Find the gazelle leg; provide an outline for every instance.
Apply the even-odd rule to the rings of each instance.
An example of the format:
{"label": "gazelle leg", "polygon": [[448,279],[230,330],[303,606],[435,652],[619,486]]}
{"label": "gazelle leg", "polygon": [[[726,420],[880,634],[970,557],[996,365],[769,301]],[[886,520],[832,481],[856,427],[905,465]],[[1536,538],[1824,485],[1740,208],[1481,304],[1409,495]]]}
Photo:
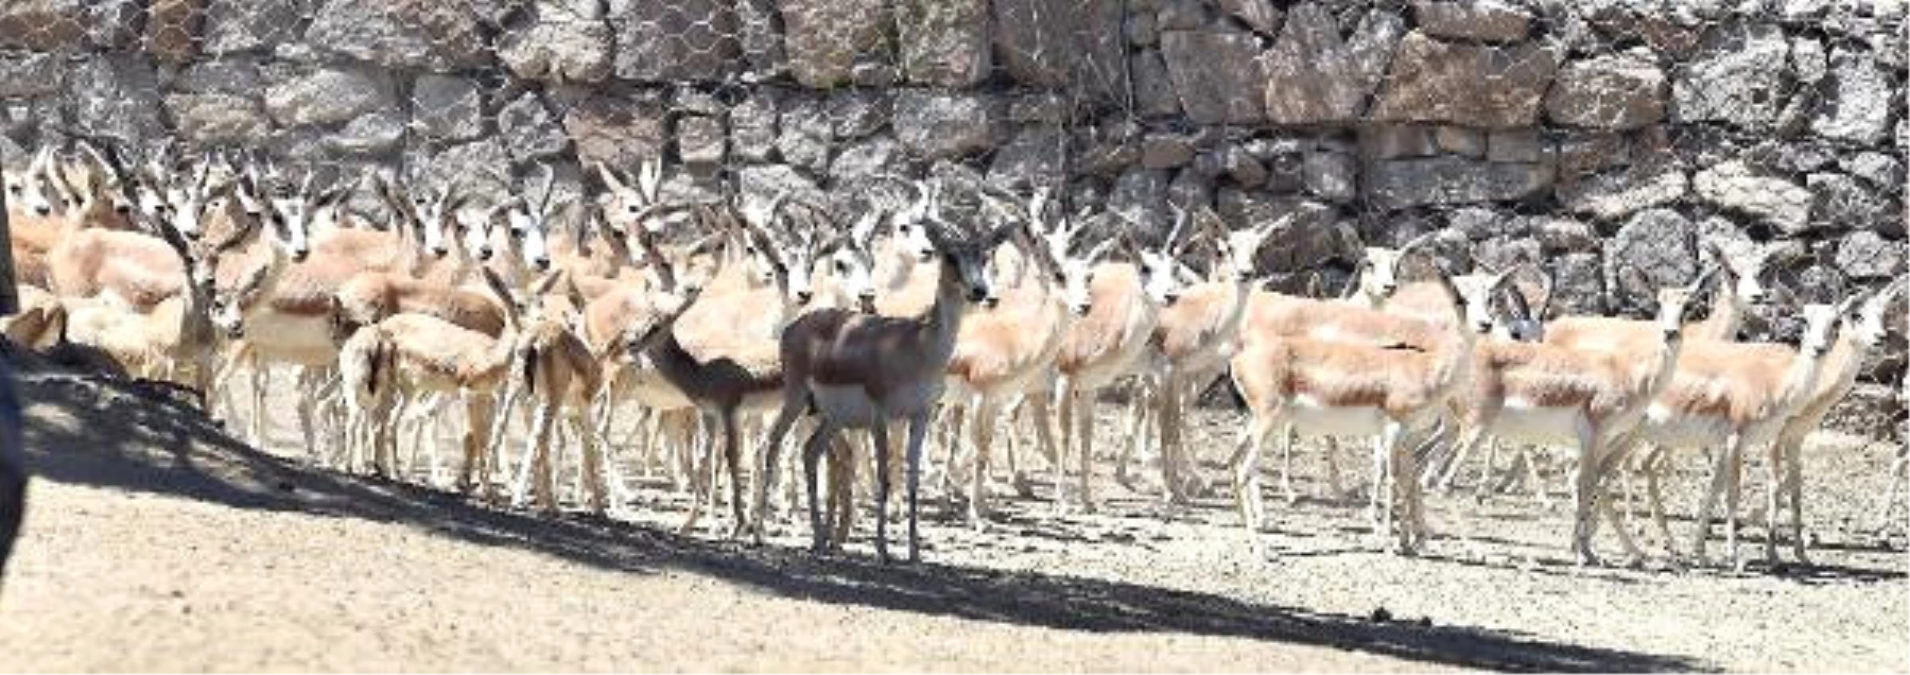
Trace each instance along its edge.
{"label": "gazelle leg", "polygon": [[1293,448],[1296,441],[1293,425],[1287,424],[1282,426],[1280,455],[1281,453],[1280,482],[1281,488],[1288,505],[1292,505],[1298,502],[1299,497],[1292,483],[1293,465]]}
{"label": "gazelle leg", "polygon": [[[803,462],[812,536],[812,552],[819,554],[825,552],[828,536],[822,517],[818,490],[819,486],[818,463],[835,434],[835,427],[826,418],[819,421],[803,448]],[[885,559],[886,549],[881,537],[886,523],[878,518],[878,550]],[[878,500],[883,496],[885,481],[878,479]],[[757,534],[760,539],[760,527]]]}
{"label": "gazelle leg", "polygon": [[919,492],[920,464],[923,442],[928,431],[929,413],[925,411],[911,417],[909,423],[906,452],[908,492],[908,537],[909,561],[914,564],[920,561],[919,512]]}

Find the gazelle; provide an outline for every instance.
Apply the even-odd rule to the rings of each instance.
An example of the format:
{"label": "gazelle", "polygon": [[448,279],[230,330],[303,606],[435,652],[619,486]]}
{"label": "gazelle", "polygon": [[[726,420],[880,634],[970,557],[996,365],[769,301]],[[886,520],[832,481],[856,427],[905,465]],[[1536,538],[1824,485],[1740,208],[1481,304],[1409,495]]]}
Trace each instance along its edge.
{"label": "gazelle", "polygon": [[179,254],[161,238],[147,233],[108,228],[104,223],[122,219],[106,182],[109,170],[103,168],[79,169],[75,183],[77,203],[63,214],[64,222],[57,241],[45,254],[48,290],[66,299],[82,299],[105,295],[126,306],[142,312],[185,291],[186,264]]}
{"label": "gazelle", "polygon": [[[1013,224],[984,233],[951,232],[932,209],[921,224],[940,256],[936,301],[925,314],[910,318],[873,316],[839,308],[820,309],[803,315],[783,331],[780,344],[782,406],[766,438],[755,502],[757,515],[763,514],[784,438],[798,418],[813,410],[818,424],[804,445],[803,456],[814,547],[819,553],[828,541],[818,504],[818,462],[842,429],[869,429],[873,435],[877,486],[877,513],[885,513],[889,487],[888,427],[892,419],[908,420],[906,455],[909,511],[909,560],[919,560],[918,503],[922,445],[944,386],[945,372],[969,307],[988,296],[988,263],[995,249],[1012,233]],[[877,552],[887,560],[887,518],[877,518]],[[765,531],[760,521],[754,531],[759,544]]]}
{"label": "gazelle", "polygon": [[[1044,222],[1048,194],[1038,190],[1025,211],[1010,207],[1011,216],[1024,225],[1015,241],[1024,248],[1023,259],[1032,275],[1023,275],[1026,283],[1010,286],[998,279],[989,284],[990,296],[983,300],[984,311],[972,313],[963,322],[947,368],[946,395],[948,414],[946,442],[952,461],[963,421],[972,447],[972,474],[967,507],[969,525],[980,528],[987,514],[985,486],[995,430],[1002,410],[1037,387],[1045,389],[1053,373],[1053,362],[1073,322],[1090,311],[1090,286],[1093,269],[1115,244],[1110,240],[1081,255],[1069,252],[1081,231],[1063,217],[1051,227]],[[1037,435],[1050,460],[1055,460],[1046,404],[1039,403]]]}
{"label": "gazelle", "polygon": [[1445,288],[1454,314],[1440,339],[1426,345],[1379,345],[1305,337],[1262,337],[1232,359],[1232,377],[1252,413],[1251,432],[1242,436],[1234,461],[1236,499],[1247,529],[1255,532],[1264,514],[1258,482],[1258,453],[1272,435],[1290,425],[1302,433],[1312,435],[1357,435],[1373,437],[1374,492],[1385,493],[1391,477],[1392,506],[1376,509],[1375,533],[1385,537],[1392,512],[1399,511],[1398,550],[1410,553],[1424,535],[1416,481],[1406,440],[1408,435],[1428,430],[1446,413],[1447,400],[1465,385],[1478,339],[1493,330],[1492,299],[1508,276],[1466,279],[1463,288],[1441,272],[1435,281]]}
{"label": "gazelle", "polygon": [[[1670,383],[1651,404],[1633,440],[1664,448],[1719,447],[1710,495],[1727,486],[1727,536],[1736,562],[1738,483],[1745,451],[1762,447],[1768,451],[1772,478],[1768,490],[1769,522],[1774,526],[1783,460],[1777,438],[1785,423],[1810,401],[1841,317],[1859,298],[1852,298],[1839,307],[1808,305],[1802,311],[1808,324],[1797,350],[1781,345],[1692,339],[1685,345]],[[1657,474],[1648,476],[1648,493],[1653,505],[1654,520],[1668,549],[1671,543],[1659,500]],[[1776,530],[1773,526],[1766,547],[1767,557],[1775,559]]]}
{"label": "gazelle", "polygon": [[[1658,299],[1657,338],[1648,350],[1623,353],[1600,350],[1570,349],[1550,344],[1489,340],[1477,344],[1469,389],[1459,397],[1463,435],[1456,451],[1461,456],[1490,435],[1512,442],[1571,445],[1577,450],[1576,506],[1572,547],[1582,565],[1597,563],[1591,545],[1597,515],[1610,514],[1609,505],[1599,500],[1602,477],[1623,456],[1623,437],[1635,430],[1653,399],[1669,384],[1683,347],[1682,327],[1690,299],[1716,272],[1707,269],[1692,286],[1661,289]],[[1620,525],[1616,529],[1628,554],[1635,560],[1639,553],[1627,530]]]}
{"label": "gazelle", "polygon": [[[1209,209],[1202,207],[1192,218],[1218,249],[1214,261],[1220,279],[1187,286],[1173,305],[1162,309],[1144,363],[1154,384],[1151,399],[1144,402],[1129,449],[1145,441],[1145,422],[1150,419],[1159,429],[1164,490],[1170,501],[1182,502],[1204,482],[1197,474],[1197,463],[1180,441],[1186,403],[1226,367],[1238,344],[1238,334],[1255,281],[1256,259],[1263,242],[1290,222],[1290,217],[1230,232]],[[1117,467],[1117,477],[1124,476],[1129,452],[1124,452]]]}

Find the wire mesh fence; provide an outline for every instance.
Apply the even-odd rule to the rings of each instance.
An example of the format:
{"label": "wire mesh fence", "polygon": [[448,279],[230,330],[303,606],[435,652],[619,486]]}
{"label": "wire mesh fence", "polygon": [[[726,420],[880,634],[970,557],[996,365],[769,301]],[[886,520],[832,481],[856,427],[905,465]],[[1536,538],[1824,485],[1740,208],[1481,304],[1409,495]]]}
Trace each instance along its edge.
{"label": "wire mesh fence", "polygon": [[[1268,271],[1323,270],[1327,288],[1344,279],[1361,243],[1391,244],[1438,231],[1436,251],[1456,267],[1534,262],[1556,277],[1561,311],[1647,311],[1653,286],[1695,277],[1705,239],[1731,250],[1781,239],[1805,244],[1780,274],[1802,300],[1824,300],[1904,274],[1905,2],[1836,0],[1312,0],[13,0],[0,7],[0,158],[17,170],[40,147],[85,139],[135,161],[215,150],[252,150],[344,182],[382,168],[431,186],[460,177],[494,200],[551,166],[563,192],[598,190],[597,163],[628,172],[649,157],[665,161],[667,194],[683,199],[760,198],[786,188],[847,210],[863,203],[866,182],[885,173],[1059,188],[1069,209],[1120,212],[1149,232],[1165,230],[1170,204],[1209,204],[1233,224],[1296,215],[1295,226],[1265,253]],[[1760,329],[1786,334],[1788,312],[1769,311]]]}

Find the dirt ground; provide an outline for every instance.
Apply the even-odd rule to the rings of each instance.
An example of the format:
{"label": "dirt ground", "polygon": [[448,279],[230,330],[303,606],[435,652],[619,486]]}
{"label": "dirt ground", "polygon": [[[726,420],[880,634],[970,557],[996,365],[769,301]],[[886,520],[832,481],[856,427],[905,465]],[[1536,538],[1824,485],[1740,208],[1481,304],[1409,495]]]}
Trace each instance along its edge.
{"label": "dirt ground", "polygon": [[[275,454],[248,449],[174,400],[124,386],[42,373],[28,377],[29,457],[37,473],[24,536],[0,593],[0,670],[918,670],[1375,671],[1465,669],[1580,671],[1693,670],[1907,670],[1910,611],[1902,517],[1888,538],[1876,532],[1892,447],[1849,438],[1819,437],[1810,449],[1809,524],[1818,537],[1811,565],[1749,571],[1577,568],[1568,560],[1565,505],[1549,510],[1523,492],[1476,503],[1469,489],[1428,502],[1436,537],[1416,559],[1381,554],[1366,525],[1362,498],[1326,499],[1318,450],[1301,453],[1298,504],[1286,506],[1270,473],[1263,551],[1249,545],[1226,492],[1176,510],[1114,484],[1101,462],[1099,514],[1058,514],[1039,484],[1036,499],[1014,499],[1003,486],[994,523],[979,534],[949,518],[935,492],[925,503],[926,564],[876,564],[866,515],[843,556],[816,559],[802,549],[807,527],[787,525],[762,549],[708,535],[675,536],[687,499],[645,479],[626,520],[520,514],[484,507],[455,494],[308,469],[291,456],[292,432],[281,429]],[[1234,416],[1202,410],[1192,435],[1214,479],[1232,446]],[[1701,477],[1697,457],[1683,457],[1669,497],[1683,548]],[[1350,487],[1364,490],[1365,461],[1349,450],[1340,461]],[[1763,530],[1753,527],[1743,553],[1756,558]],[[1554,503],[1567,498],[1556,475],[1550,483]],[[1761,494],[1762,470],[1753,469],[1750,495]],[[1600,550],[1616,558],[1617,546],[1606,533]],[[1116,434],[1104,419],[1104,448]]]}

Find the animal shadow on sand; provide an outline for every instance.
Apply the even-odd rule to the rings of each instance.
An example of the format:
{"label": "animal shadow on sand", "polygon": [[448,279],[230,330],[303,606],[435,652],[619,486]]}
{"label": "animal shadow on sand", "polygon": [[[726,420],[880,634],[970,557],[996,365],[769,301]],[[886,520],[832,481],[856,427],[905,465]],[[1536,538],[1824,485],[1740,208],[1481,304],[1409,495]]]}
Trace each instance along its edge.
{"label": "animal shadow on sand", "polygon": [[653,528],[587,516],[534,517],[483,507],[455,494],[322,471],[255,450],[232,438],[183,397],[147,385],[71,373],[43,364],[22,363],[20,388],[30,412],[25,444],[35,479],[181,497],[234,507],[407,524],[429,534],[481,545],[525,549],[607,569],[639,574],[679,571],[709,576],[778,596],[1015,625],[1074,631],[1179,633],[1330,647],[1443,665],[1493,670],[1582,672],[1700,670],[1714,667],[1687,659],[1557,643],[1510,632],[1321,613],[1298,608],[1246,602],[1218,595],[1067,576],[1010,572],[936,564],[886,565],[862,556],[815,558],[804,551],[775,547],[756,548],[679,536]]}

